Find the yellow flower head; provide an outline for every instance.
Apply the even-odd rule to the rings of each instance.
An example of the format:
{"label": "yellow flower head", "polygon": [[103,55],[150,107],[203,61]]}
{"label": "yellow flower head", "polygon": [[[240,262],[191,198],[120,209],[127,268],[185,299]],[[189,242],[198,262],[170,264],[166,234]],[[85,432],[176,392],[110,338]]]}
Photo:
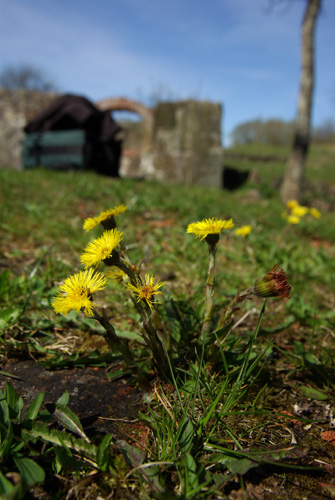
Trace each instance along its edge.
{"label": "yellow flower head", "polygon": [[289,200],[288,202],[287,200],[286,207],[290,210],[291,210],[295,207],[300,205],[299,204],[297,200]]}
{"label": "yellow flower head", "polygon": [[300,218],[306,215],[308,212],[309,211],[307,207],[299,205],[295,205],[291,210],[291,215],[292,215],[296,216]]}
{"label": "yellow flower head", "polygon": [[87,218],[84,222],[83,228],[87,231],[89,231],[95,227],[100,223],[105,224],[111,223],[113,227],[105,227],[105,229],[111,229],[115,228],[115,224],[114,217],[124,212],[128,208],[124,205],[120,205],[102,212],[96,217],[91,218]]}
{"label": "yellow flower head", "polygon": [[322,218],[321,217],[321,213],[318,209],[314,208],[311,208],[310,210],[310,214],[316,219]]}
{"label": "yellow flower head", "polygon": [[209,235],[214,234],[218,235],[226,229],[234,228],[234,224],[231,218],[229,221],[212,218],[210,219],[204,219],[203,221],[189,224],[186,232],[195,234],[196,238],[201,238],[201,240],[205,239]]}
{"label": "yellow flower head", "polygon": [[100,262],[106,259],[111,256],[113,251],[121,241],[123,237],[123,233],[118,231],[117,228],[109,231],[105,231],[102,236],[89,243],[86,247],[84,252],[81,256],[81,263],[85,265],[85,269],[92,266],[97,266]]}
{"label": "yellow flower head", "polygon": [[53,300],[52,305],[56,313],[68,314],[72,310],[78,311],[83,310],[86,316],[93,316],[93,310],[95,306],[94,302],[92,300],[92,294],[97,291],[104,289],[106,286],[106,280],[103,274],[98,272],[96,274],[92,268],[91,269],[80,272],[68,278],[64,281],[64,284],[59,287],[60,292],[58,296]]}
{"label": "yellow flower head", "polygon": [[251,232],[252,227],[249,225],[244,225],[246,226],[242,226],[242,227],[235,230],[235,234],[238,235],[245,237]]}
{"label": "yellow flower head", "polygon": [[287,218],[287,222],[290,224],[299,224],[301,219],[296,215],[288,215]]}
{"label": "yellow flower head", "polygon": [[144,283],[139,279],[136,280],[136,285],[129,283],[125,284],[137,297],[137,302],[143,300],[149,305],[150,309],[153,309],[154,300],[154,296],[163,293],[159,289],[166,283],[158,281],[155,284],[155,278],[146,273],[145,275]]}

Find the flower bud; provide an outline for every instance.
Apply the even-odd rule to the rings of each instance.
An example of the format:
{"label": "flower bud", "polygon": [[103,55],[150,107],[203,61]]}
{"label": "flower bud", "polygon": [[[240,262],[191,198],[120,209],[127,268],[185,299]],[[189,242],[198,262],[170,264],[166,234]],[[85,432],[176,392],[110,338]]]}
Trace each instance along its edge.
{"label": "flower bud", "polygon": [[266,274],[263,278],[256,280],[254,285],[252,289],[254,295],[262,298],[273,297],[289,298],[289,295],[291,288],[287,281],[287,277],[284,271],[280,267],[279,265],[275,265],[271,271]]}

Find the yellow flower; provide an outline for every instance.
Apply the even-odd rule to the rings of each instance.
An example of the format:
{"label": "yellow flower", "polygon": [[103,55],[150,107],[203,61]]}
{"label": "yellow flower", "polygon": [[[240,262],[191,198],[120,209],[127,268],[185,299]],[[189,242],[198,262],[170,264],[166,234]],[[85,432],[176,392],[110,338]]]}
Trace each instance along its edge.
{"label": "yellow flower", "polygon": [[154,296],[163,293],[159,289],[166,283],[158,281],[155,284],[155,278],[146,273],[145,275],[144,283],[139,279],[136,280],[136,285],[129,283],[125,285],[137,296],[137,302],[143,300],[149,305],[150,309],[153,309],[154,300]]}
{"label": "yellow flower", "polygon": [[299,224],[301,219],[296,215],[288,215],[287,220],[288,223],[293,224]]}
{"label": "yellow flower", "polygon": [[96,266],[102,261],[103,261],[109,257],[111,257],[113,251],[121,241],[123,237],[123,233],[118,231],[117,228],[109,231],[105,231],[102,236],[89,243],[86,247],[84,252],[81,257],[81,263],[85,265],[85,269],[92,266]]}
{"label": "yellow flower", "polygon": [[291,210],[295,207],[299,205],[298,201],[296,200],[289,200],[288,202],[287,200],[286,207]]}
{"label": "yellow flower", "polygon": [[246,226],[242,226],[242,227],[235,230],[235,234],[238,235],[245,237],[251,232],[252,227],[249,225],[244,225]]}
{"label": "yellow flower", "polygon": [[310,213],[314,218],[318,219],[321,218],[321,213],[318,209],[314,208],[312,208],[310,209]]}
{"label": "yellow flower", "polygon": [[296,216],[300,218],[304,216],[308,213],[308,208],[304,206],[296,205],[291,210],[291,215],[292,215]]}
{"label": "yellow flower", "polygon": [[91,218],[87,218],[84,222],[83,228],[87,231],[89,231],[95,227],[100,223],[104,224],[112,223],[113,227],[105,227],[105,229],[114,229],[115,225],[114,217],[124,212],[128,208],[124,205],[120,205],[110,209],[109,209],[100,213],[99,216]]}
{"label": "yellow flower", "polygon": [[83,310],[86,316],[93,316],[93,310],[95,306],[94,302],[92,300],[92,294],[97,291],[104,289],[106,286],[106,279],[102,273],[95,273],[93,269],[82,271],[68,278],[64,282],[64,284],[59,287],[60,291],[59,295],[55,297],[52,305],[56,313],[68,314],[72,310],[78,311]]}
{"label": "yellow flower", "polygon": [[228,220],[221,220],[212,218],[210,219],[204,219],[203,221],[189,224],[186,232],[195,234],[196,238],[200,237],[202,241],[204,239],[209,235],[214,234],[218,235],[226,229],[233,228],[234,224],[232,219]]}

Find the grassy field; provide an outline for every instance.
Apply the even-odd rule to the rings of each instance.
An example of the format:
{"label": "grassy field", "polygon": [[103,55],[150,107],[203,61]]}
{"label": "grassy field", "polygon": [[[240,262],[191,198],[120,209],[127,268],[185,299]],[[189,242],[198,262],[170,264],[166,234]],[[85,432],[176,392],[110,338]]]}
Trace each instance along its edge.
{"label": "grassy field", "polygon": [[[2,365],[1,432],[0,458],[4,467],[0,480],[0,498],[65,498],[72,487],[72,498],[106,498],[207,499],[264,498],[334,498],[335,478],[334,386],[335,304],[334,146],[312,148],[306,172],[307,183],[302,203],[321,212],[319,220],[307,214],[299,224],[287,224],[276,188],[288,151],[250,146],[227,151],[226,164],[255,172],[251,180],[237,191],[167,185],[152,182],[106,178],[91,172],[53,172],[41,169],[26,171],[0,170],[0,193],[1,207],[0,344]],[[81,313],[71,312],[68,316],[56,315],[51,304],[63,280],[81,270],[80,256],[88,242],[102,233],[97,226],[90,234],[83,230],[84,220],[121,203],[129,208],[116,218],[132,262],[141,265],[141,274],[150,273],[166,283],[155,307],[176,347],[170,354],[176,368],[173,375],[167,370],[157,379],[151,356],[140,341],[141,321],[125,289],[112,284],[99,294],[99,308],[108,314],[120,339],[127,338],[132,352],[152,383],[152,393],[140,413],[136,437],[129,423],[128,441],[111,434],[92,436],[86,445],[67,395],[59,403],[56,433],[55,415],[43,406],[41,397],[30,404],[27,418],[9,369],[22,358],[34,360],[48,369],[102,366],[113,381],[123,369],[130,385],[135,385],[117,351],[106,361],[107,343],[101,341],[101,325]],[[290,299],[270,298],[262,315],[263,300],[255,297],[233,311],[234,327],[210,343],[196,344],[204,317],[208,257],[207,244],[186,233],[189,224],[207,218],[233,219],[235,227],[222,233],[216,255],[213,324],[216,324],[231,300],[278,264],[285,270],[292,290]],[[252,232],[246,237],[237,236],[235,229],[250,224]],[[57,494],[51,491],[57,481]]]}

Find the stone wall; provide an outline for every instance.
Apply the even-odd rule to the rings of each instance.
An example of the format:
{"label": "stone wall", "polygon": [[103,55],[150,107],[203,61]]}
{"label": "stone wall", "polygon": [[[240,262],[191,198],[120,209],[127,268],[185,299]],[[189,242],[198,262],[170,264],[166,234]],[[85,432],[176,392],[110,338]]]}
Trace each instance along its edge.
{"label": "stone wall", "polygon": [[222,183],[222,155],[221,132],[221,104],[203,101],[189,100],[179,102],[159,103],[154,111],[153,152],[153,170],[156,179],[166,182],[171,181],[184,184],[196,184],[221,187]]}
{"label": "stone wall", "polygon": [[22,141],[24,134],[23,128],[28,121],[50,104],[57,94],[49,94],[32,91],[19,90],[11,91],[0,89],[0,167],[9,167],[15,169],[22,169],[21,163]]}
{"label": "stone wall", "polygon": [[[133,101],[125,99],[106,99],[95,104],[101,109],[118,110],[122,109],[134,111],[142,116],[142,121],[130,124],[128,134],[126,129],[123,156],[121,162],[121,175],[125,177],[141,177],[166,182],[222,187],[222,174],[221,107],[219,103],[191,100],[176,102],[161,102],[153,110]],[[23,128],[26,123],[46,107],[57,96],[53,94],[42,94],[37,92],[17,91],[13,92],[0,90],[0,167],[21,168],[21,145],[24,134]]]}

